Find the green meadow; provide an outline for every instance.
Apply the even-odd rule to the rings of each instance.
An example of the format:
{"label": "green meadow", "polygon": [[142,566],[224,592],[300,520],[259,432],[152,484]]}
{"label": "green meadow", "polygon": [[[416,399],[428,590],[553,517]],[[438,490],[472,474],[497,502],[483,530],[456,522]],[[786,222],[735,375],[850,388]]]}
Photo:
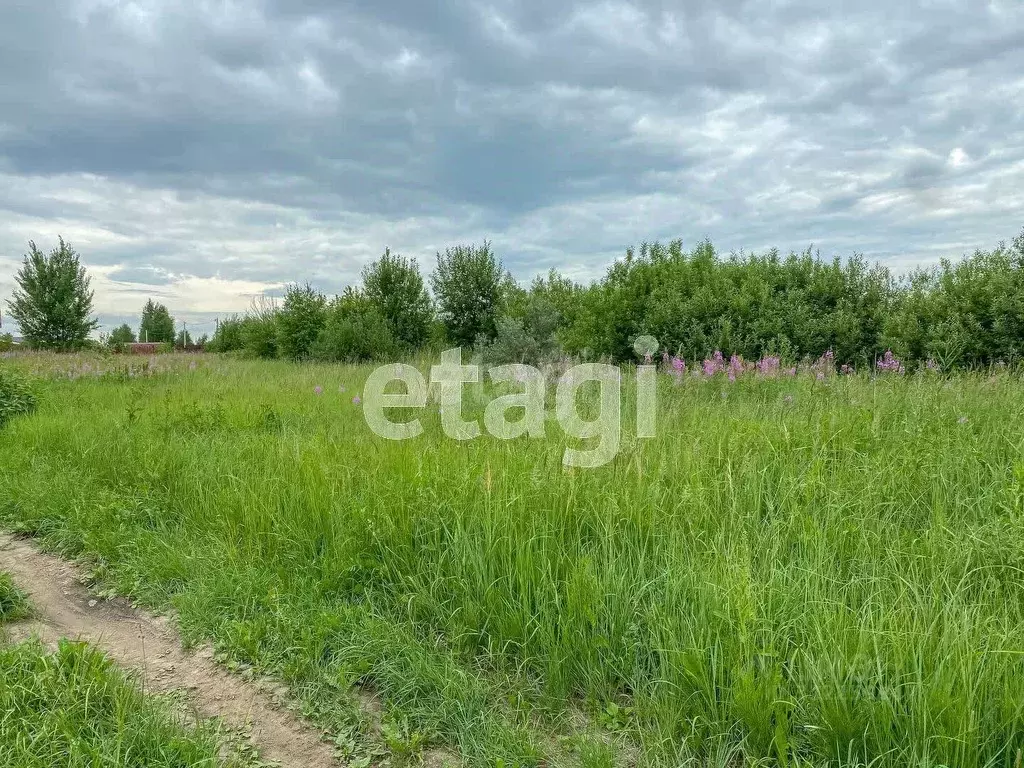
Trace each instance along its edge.
{"label": "green meadow", "polygon": [[[159,609],[174,609],[188,641],[213,643],[226,661],[280,677],[304,703],[306,714],[335,734],[342,753],[368,734],[359,702],[372,693],[383,703],[383,737],[391,753],[414,762],[422,749],[441,746],[470,766],[1019,766],[1024,745],[1024,382],[1006,368],[951,376],[934,373],[813,376],[659,377],[655,438],[636,439],[632,370],[623,372],[621,452],[597,470],[563,467],[562,450],[577,445],[549,418],[546,439],[453,441],[442,433],[435,404],[421,414],[425,434],[399,443],[373,435],[355,401],[372,367],[167,355],[148,361],[124,357],[25,355],[2,361],[34,377],[37,411],[11,419],[0,433],[0,526],[36,536],[50,549],[93,561],[98,584]],[[466,416],[480,416],[494,388],[467,386]]]}

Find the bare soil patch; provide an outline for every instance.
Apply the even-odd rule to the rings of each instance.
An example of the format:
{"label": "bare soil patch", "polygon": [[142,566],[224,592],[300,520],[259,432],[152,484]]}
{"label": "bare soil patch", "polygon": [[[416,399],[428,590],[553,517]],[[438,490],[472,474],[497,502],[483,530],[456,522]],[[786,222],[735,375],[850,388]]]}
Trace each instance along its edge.
{"label": "bare soil patch", "polygon": [[9,573],[31,601],[36,619],[6,628],[9,636],[18,639],[36,635],[46,644],[55,645],[60,638],[84,640],[99,648],[120,666],[137,672],[147,692],[185,691],[186,699],[200,717],[218,717],[230,728],[246,732],[264,760],[275,761],[284,766],[326,767],[339,765],[330,746],[321,739],[322,734],[279,704],[280,692],[265,682],[244,680],[217,665],[210,650],[185,651],[171,620],[145,613],[120,599],[102,600],[91,595],[83,584],[81,571],[76,565],[39,551],[30,542],[0,532],[0,569]]}

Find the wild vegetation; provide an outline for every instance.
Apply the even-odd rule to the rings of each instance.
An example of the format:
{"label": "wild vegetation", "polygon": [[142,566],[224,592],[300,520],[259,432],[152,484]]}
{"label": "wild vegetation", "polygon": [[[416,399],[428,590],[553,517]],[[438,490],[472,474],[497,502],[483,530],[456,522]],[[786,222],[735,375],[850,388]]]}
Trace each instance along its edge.
{"label": "wild vegetation", "polygon": [[87,644],[61,640],[58,650],[50,652],[34,640],[14,645],[0,644],[0,708],[5,714],[0,720],[0,765],[39,768],[58,765],[73,768],[152,766],[158,768],[241,766],[245,763],[233,758],[221,759],[219,739],[210,728],[188,728],[166,703],[145,698],[133,681]]}
{"label": "wild vegetation", "polygon": [[[290,285],[281,303],[261,299],[247,315],[222,322],[210,347],[231,354],[134,357],[6,351],[0,361],[1,526],[35,534],[67,554],[98,558],[107,588],[177,611],[188,639],[212,642],[226,659],[284,679],[352,761],[364,760],[367,724],[355,702],[371,692],[384,704],[382,735],[393,758],[409,761],[428,745],[444,745],[470,766],[916,766],[1018,767],[1024,753],[1024,558],[1024,381],[1024,234],[1012,243],[900,277],[860,259],[826,262],[809,253],[718,256],[711,245],[645,245],[614,264],[603,279],[584,287],[552,272],[521,289],[489,245],[448,248],[425,280],[416,262],[389,251],[363,271],[361,283],[330,299],[311,285]],[[622,361],[622,450],[598,470],[566,469],[562,450],[577,443],[546,418],[544,438],[450,440],[442,430],[436,401],[420,414],[425,433],[411,441],[387,441],[369,431],[360,398],[374,361],[403,359],[426,372],[441,348],[467,346],[484,363],[533,362],[547,378],[547,406],[565,369],[580,359]],[[634,345],[645,334],[659,340],[648,361],[659,366],[656,438],[637,437],[632,365],[644,359]],[[466,387],[465,418],[480,418],[489,399],[514,385],[486,381]]]}
{"label": "wild vegetation", "polygon": [[[5,426],[0,521],[65,551],[100,557],[106,583],[151,605],[175,607],[188,637],[211,640],[229,659],[280,676],[305,700],[307,711],[348,743],[360,740],[351,697],[360,690],[380,695],[389,742],[411,756],[428,743],[450,745],[472,766],[767,765],[1016,766],[1024,749],[1024,588],[1024,384],[1010,366],[952,376],[927,368],[915,373],[893,355],[871,372],[841,373],[830,355],[794,370],[771,355],[753,364],[716,355],[689,365],[672,353],[661,364],[656,438],[636,440],[629,369],[623,373],[623,451],[600,470],[565,470],[561,459],[567,438],[549,421],[546,439],[452,441],[440,432],[436,404],[423,413],[424,435],[404,443],[382,440],[367,429],[357,398],[371,367],[168,355],[131,373],[113,359],[34,355],[6,361],[37,376],[39,408]],[[479,416],[495,385],[468,386],[465,417]]]}
{"label": "wild vegetation", "polygon": [[774,355],[788,361],[815,359],[830,350],[840,364],[869,369],[889,350],[913,367],[931,360],[948,369],[1017,361],[1024,350],[1024,232],[1010,244],[900,276],[858,257],[825,261],[809,251],[784,257],[777,253],[721,256],[708,241],[687,252],[680,243],[643,245],[612,265],[604,278],[584,287],[554,272],[536,278],[526,290],[511,277],[489,245],[448,248],[429,277],[432,294],[427,293],[416,263],[389,252],[365,270],[362,282],[331,301],[311,286],[290,286],[280,306],[267,299],[247,315],[223,321],[210,349],[257,357],[346,361],[387,360],[447,345],[477,348],[495,358],[533,362],[567,356],[590,359],[633,360],[633,341],[642,334],[655,336],[670,353],[693,362],[717,351],[751,360]]}
{"label": "wild vegetation", "polygon": [[7,574],[0,572],[0,712],[0,765],[24,768],[46,768],[57,765],[74,768],[151,766],[155,768],[243,767],[247,762],[229,755],[222,747],[222,740],[209,726],[189,727],[167,702],[145,697],[132,679],[113,666],[102,654],[83,643],[64,641],[53,651],[33,639],[16,644],[5,643],[3,624],[32,618],[32,606]]}

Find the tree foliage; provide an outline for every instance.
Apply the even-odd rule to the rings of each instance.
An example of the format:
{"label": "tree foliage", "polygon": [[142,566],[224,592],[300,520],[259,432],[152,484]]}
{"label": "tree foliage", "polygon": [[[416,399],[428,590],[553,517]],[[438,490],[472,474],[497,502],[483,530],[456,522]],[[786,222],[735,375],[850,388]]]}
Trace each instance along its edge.
{"label": "tree foliage", "polygon": [[174,342],[174,346],[179,349],[184,349],[193,346],[193,339],[190,333],[184,328],[177,333]]}
{"label": "tree foliage", "polygon": [[129,325],[125,323],[113,330],[110,334],[107,340],[108,345],[114,347],[127,344],[131,344],[136,342],[136,336]]}
{"label": "tree foliage", "polygon": [[307,283],[302,286],[295,284],[288,287],[282,307],[277,316],[278,337],[277,346],[279,352],[282,356],[295,360],[308,358],[313,345],[323,328],[326,318],[326,297]]}
{"label": "tree foliage", "polygon": [[409,348],[417,348],[424,344],[429,334],[433,311],[431,302],[415,259],[409,260],[386,249],[381,258],[366,267],[362,272],[363,294],[376,311],[390,326],[395,339]]}
{"label": "tree foliage", "polygon": [[461,245],[450,248],[437,256],[437,266],[430,279],[440,319],[444,324],[451,342],[471,347],[474,343],[491,341],[496,335],[496,321],[501,311],[504,269],[488,242],[481,246]]}
{"label": "tree foliage", "polygon": [[30,345],[36,347],[63,350],[79,349],[85,345],[89,335],[99,324],[92,315],[93,293],[90,289],[90,279],[71,245],[59,237],[59,245],[46,254],[39,250],[34,242],[29,242],[29,252],[16,276],[17,288],[8,304],[11,316],[18,321],[22,334]]}
{"label": "tree foliage", "polygon": [[147,343],[172,343],[175,337],[174,322],[166,306],[149,299],[143,307],[138,339]]}
{"label": "tree foliage", "polygon": [[419,348],[436,349],[441,343],[478,347],[491,361],[542,361],[563,353],[587,359],[634,360],[634,339],[645,334],[657,338],[663,351],[696,361],[717,351],[751,360],[771,354],[793,362],[832,351],[836,363],[870,368],[889,348],[907,362],[934,360],[943,368],[1019,361],[1024,355],[1024,232],[1011,243],[896,277],[885,267],[858,257],[826,260],[809,250],[801,253],[719,254],[707,240],[686,251],[680,242],[643,244],[612,264],[603,278],[584,286],[551,269],[524,290],[503,267],[489,245],[447,248],[430,277],[437,311],[435,316],[415,263],[389,251],[363,271],[363,289],[350,288],[331,302],[309,286],[290,288],[281,311],[267,302],[245,316],[223,322],[213,343],[221,352],[238,349],[255,356],[357,361],[392,359]]}
{"label": "tree foliage", "polygon": [[363,292],[350,288],[332,302],[327,312],[326,322],[313,348],[313,358],[334,362],[357,362],[393,359],[403,346],[396,337],[392,325],[379,310],[378,305]]}

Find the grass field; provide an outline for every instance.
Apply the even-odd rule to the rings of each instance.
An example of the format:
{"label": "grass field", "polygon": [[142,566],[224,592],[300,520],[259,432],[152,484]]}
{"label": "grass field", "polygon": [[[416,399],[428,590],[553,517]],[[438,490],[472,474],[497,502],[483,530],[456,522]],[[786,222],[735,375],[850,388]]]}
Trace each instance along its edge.
{"label": "grass field", "polygon": [[[111,361],[31,356],[5,362],[41,374],[39,411],[9,423],[0,437],[0,525],[34,533],[65,553],[97,557],[99,580],[150,605],[176,607],[187,637],[210,640],[231,659],[282,676],[342,744],[360,737],[355,692],[371,689],[386,703],[384,736],[395,754],[413,754],[426,743],[450,745],[472,766],[761,765],[1020,766],[1024,727],[1024,383],[1009,373],[771,378],[660,380],[657,438],[637,441],[627,433],[616,461],[596,470],[566,470],[560,462],[566,441],[553,421],[545,439],[450,441],[430,411],[421,438],[395,443],[372,435],[354,398],[371,369],[167,356],[151,371],[114,371]],[[469,410],[481,413],[485,394],[474,393]],[[627,384],[623,421],[633,419]]]}
{"label": "grass field", "polygon": [[33,639],[15,645],[4,643],[3,624],[32,617],[31,607],[7,574],[0,573],[0,760],[0,765],[16,768],[92,768],[96,767],[209,768],[220,766],[240,768],[245,764],[221,752],[220,740],[209,727],[187,727],[165,702],[145,698],[133,681],[87,644],[64,641],[52,652]]}

